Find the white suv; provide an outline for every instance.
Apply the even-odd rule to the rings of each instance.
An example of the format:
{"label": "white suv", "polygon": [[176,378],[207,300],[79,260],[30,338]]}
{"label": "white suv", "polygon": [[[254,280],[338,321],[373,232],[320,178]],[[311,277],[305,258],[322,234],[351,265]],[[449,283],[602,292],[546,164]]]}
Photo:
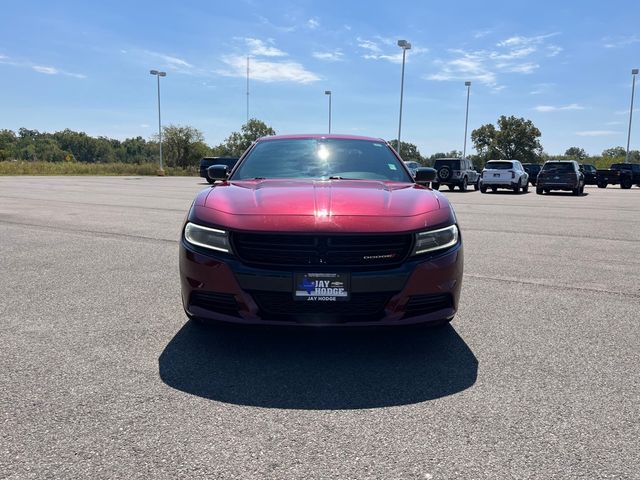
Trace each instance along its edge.
{"label": "white suv", "polygon": [[486,193],[487,188],[491,188],[494,193],[499,188],[511,189],[518,194],[521,190],[525,193],[528,192],[528,186],[529,176],[519,160],[491,160],[486,163],[480,179],[480,189],[481,193]]}

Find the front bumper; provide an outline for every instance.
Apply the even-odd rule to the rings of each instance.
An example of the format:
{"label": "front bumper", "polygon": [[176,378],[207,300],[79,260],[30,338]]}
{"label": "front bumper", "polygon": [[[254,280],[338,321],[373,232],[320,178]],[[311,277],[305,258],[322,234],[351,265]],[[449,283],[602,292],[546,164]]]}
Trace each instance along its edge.
{"label": "front bumper", "polygon": [[[294,272],[302,269],[276,270],[247,266],[232,256],[203,250],[186,243],[183,238],[180,247],[179,260],[183,307],[189,317],[245,324],[276,325],[352,326],[396,325],[437,322],[452,318],[457,311],[463,274],[463,248],[461,243],[442,253],[408,261],[394,268],[375,270],[351,270],[351,300],[343,302],[302,302],[293,300]],[[305,271],[317,271],[318,267],[308,267]]]}

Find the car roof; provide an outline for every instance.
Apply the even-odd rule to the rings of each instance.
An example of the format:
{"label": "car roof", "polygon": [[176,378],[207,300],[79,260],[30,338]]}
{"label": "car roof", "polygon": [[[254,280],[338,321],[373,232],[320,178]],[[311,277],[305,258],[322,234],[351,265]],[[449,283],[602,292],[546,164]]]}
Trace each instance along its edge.
{"label": "car roof", "polygon": [[278,135],[262,137],[256,140],[261,142],[265,141],[282,140],[289,139],[336,139],[359,140],[371,141],[387,143],[386,140],[379,138],[353,135],[335,134],[290,134],[286,135]]}

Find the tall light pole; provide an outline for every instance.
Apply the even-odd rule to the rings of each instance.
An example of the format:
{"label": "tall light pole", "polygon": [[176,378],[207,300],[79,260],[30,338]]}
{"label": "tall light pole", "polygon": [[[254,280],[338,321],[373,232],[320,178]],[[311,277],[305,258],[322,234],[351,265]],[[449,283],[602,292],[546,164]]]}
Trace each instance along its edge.
{"label": "tall light pole", "polygon": [[329,108],[328,127],[328,132],[330,135],[331,131],[331,117],[332,113],[331,110],[332,94],[331,90],[326,90],[324,95],[328,95],[329,101]]}
{"label": "tall light pole", "polygon": [[163,165],[162,146],[162,140],[161,119],[160,96],[160,77],[166,77],[166,72],[155,70],[151,70],[149,74],[157,76],[157,87],[158,109],[158,118],[159,146],[160,166],[158,174],[160,175],[164,175]]}
{"label": "tall light pole", "polygon": [[461,158],[466,158],[466,154],[467,134],[468,119],[469,103],[469,98],[471,82],[466,80],[465,85],[467,88],[466,112],[465,117],[465,127],[464,136],[463,157]]}
{"label": "tall light pole", "polygon": [[399,124],[398,129],[398,147],[397,151],[400,155],[401,145],[401,133],[402,115],[403,97],[404,77],[405,65],[406,51],[411,49],[411,44],[405,40],[398,40],[397,45],[403,49],[402,66],[401,82],[400,101]]}
{"label": "tall light pole", "polygon": [[248,125],[249,119],[249,66],[250,58],[251,57],[247,56],[246,63],[246,121]]}
{"label": "tall light pole", "polygon": [[629,163],[629,153],[630,139],[632,119],[634,98],[635,82],[636,76],[640,70],[636,69],[632,69],[632,89],[631,100],[629,120],[628,133],[627,145],[626,150],[625,163]]}

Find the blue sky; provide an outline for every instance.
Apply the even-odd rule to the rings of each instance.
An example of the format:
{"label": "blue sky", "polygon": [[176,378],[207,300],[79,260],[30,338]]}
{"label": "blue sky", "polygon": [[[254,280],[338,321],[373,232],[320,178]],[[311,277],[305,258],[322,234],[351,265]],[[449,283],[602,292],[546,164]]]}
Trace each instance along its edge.
{"label": "blue sky", "polygon": [[[257,1],[106,2],[26,1],[3,2],[0,35],[0,128],[33,128],[48,132],[68,128],[121,139],[139,135],[147,138],[157,131],[156,84],[148,69],[164,69],[168,75],[161,80],[163,124],[191,125],[201,130],[209,144],[218,144],[246,120],[246,56],[251,55],[250,92],[250,116],[263,120],[281,133],[326,132],[329,102],[323,91],[332,90],[332,131],[394,139],[397,135],[401,65],[401,52],[396,40],[407,39],[414,47],[407,53],[402,139],[417,144],[423,155],[463,148],[466,91],[464,81],[472,81],[468,132],[485,123],[494,123],[500,114],[530,118],[542,132],[542,143],[547,153],[562,153],[570,146],[581,146],[594,155],[609,147],[626,144],[632,68],[640,67],[640,1],[439,2]],[[631,148],[640,149],[640,120],[638,116],[632,131]]]}

